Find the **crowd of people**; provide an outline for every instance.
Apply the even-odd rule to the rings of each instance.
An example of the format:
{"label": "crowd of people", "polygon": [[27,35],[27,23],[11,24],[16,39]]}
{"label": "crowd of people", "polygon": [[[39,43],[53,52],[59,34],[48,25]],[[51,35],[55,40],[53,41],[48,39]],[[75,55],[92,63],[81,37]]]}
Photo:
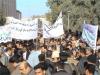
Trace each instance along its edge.
{"label": "crowd of people", "polygon": [[[100,75],[100,50],[99,48],[95,50],[94,50],[88,46],[88,44],[83,40],[81,40],[81,34],[79,34],[72,32],[66,32],[62,37],[58,38],[56,38],[44,39],[40,33],[39,37],[37,39],[26,41],[16,40],[12,40],[12,42],[2,43],[0,45],[0,75]],[[100,45],[100,39],[98,36],[97,45]]]}

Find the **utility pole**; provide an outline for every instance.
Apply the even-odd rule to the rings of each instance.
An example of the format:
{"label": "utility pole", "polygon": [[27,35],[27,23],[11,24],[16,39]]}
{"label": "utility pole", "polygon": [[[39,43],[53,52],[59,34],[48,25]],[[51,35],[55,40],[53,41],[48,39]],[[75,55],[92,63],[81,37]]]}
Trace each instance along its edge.
{"label": "utility pole", "polygon": [[70,27],[70,25],[69,27],[70,23],[70,19],[69,21],[70,15],[70,11],[67,11],[68,15],[67,17],[68,21],[68,26],[67,27],[69,31]]}

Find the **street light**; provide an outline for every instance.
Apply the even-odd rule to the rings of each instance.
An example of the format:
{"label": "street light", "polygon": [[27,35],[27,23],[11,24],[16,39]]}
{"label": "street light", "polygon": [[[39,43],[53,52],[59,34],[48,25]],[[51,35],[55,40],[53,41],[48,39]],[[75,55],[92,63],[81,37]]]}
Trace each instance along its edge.
{"label": "street light", "polygon": [[68,16],[67,20],[68,18],[68,27],[67,25],[68,29],[68,31],[70,27],[69,26],[70,20],[69,22],[70,14],[71,11],[67,11],[68,15],[67,18]]}

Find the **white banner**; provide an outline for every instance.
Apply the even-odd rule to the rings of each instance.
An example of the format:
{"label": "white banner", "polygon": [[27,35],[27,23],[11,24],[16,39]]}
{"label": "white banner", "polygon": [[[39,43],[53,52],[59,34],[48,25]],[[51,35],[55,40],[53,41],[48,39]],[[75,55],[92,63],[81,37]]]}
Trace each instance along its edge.
{"label": "white banner", "polygon": [[13,41],[12,40],[10,36],[10,32],[9,32],[7,27],[5,26],[0,26],[0,43],[4,42],[5,43],[9,41]]}
{"label": "white banner", "polygon": [[48,24],[50,23],[45,21],[43,23],[44,28],[43,26],[43,37],[46,38],[56,38],[64,34],[63,26],[62,13],[63,12],[61,12],[55,23],[52,25]]}
{"label": "white banner", "polygon": [[83,29],[82,35],[82,39],[93,49],[95,50],[96,48],[96,44],[98,31],[98,26],[94,26],[89,24],[84,24]]}
{"label": "white banner", "polygon": [[36,19],[32,21],[21,21],[16,19],[12,19],[7,23],[8,25],[9,30],[10,28],[11,33],[11,37],[17,39],[22,40],[26,40],[35,39],[37,36],[38,20],[39,19]]}

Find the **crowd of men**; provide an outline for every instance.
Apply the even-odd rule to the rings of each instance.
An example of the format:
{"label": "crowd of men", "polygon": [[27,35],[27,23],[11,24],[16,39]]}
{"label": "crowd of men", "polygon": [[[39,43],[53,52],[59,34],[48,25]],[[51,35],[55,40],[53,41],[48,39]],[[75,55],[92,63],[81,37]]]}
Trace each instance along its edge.
{"label": "crowd of men", "polygon": [[[12,42],[2,43],[0,45],[0,75],[100,75],[100,50],[99,48],[95,50],[94,50],[88,46],[88,44],[82,40],[80,38],[81,35],[73,32],[66,32],[63,36],[63,37],[58,38],[44,39],[40,34],[39,37],[37,39],[26,41],[16,40],[12,40]],[[100,45],[100,38],[98,38],[97,43],[97,45]]]}

